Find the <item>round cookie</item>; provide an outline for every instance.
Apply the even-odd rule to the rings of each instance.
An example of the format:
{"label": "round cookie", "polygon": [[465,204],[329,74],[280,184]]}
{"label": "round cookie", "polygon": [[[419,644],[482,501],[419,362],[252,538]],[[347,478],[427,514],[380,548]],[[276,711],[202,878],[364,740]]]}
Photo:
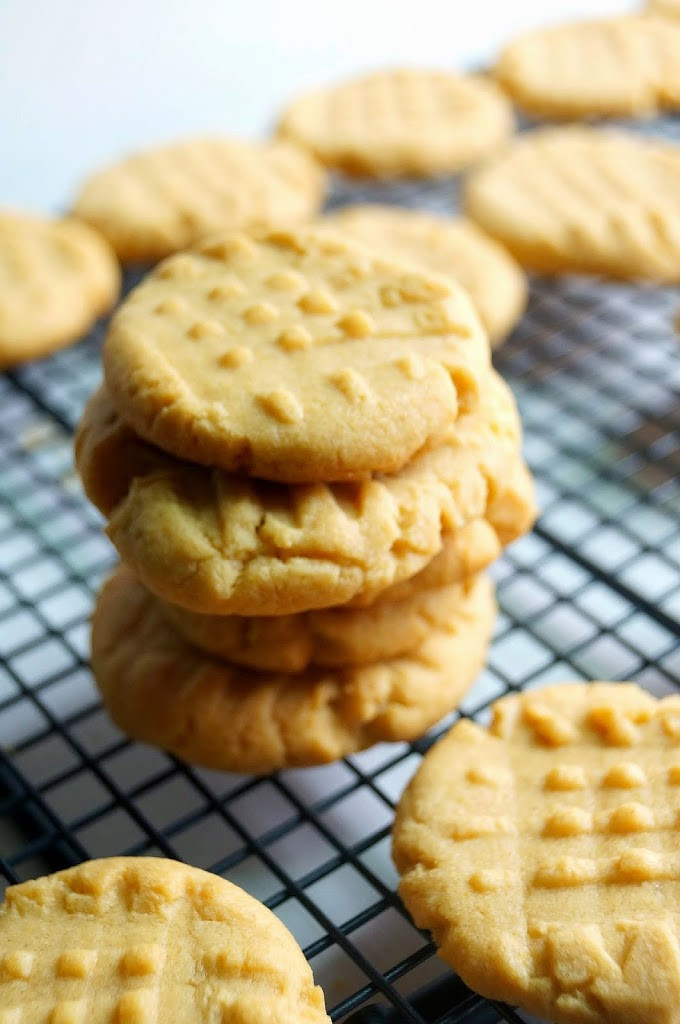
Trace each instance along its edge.
{"label": "round cookie", "polygon": [[443,957],[470,987],[488,997],[510,1003],[557,1024],[641,1024],[675,1020],[680,1002],[680,954],[677,935],[679,858],[677,840],[680,811],[680,697],[674,695],[659,701],[632,683],[577,683],[514,694],[495,703],[489,729],[461,719],[428,753],[399,803],[393,834],[393,857],[401,875],[400,894],[418,926],[430,929]]}
{"label": "round cookie", "polygon": [[381,741],[414,740],[454,707],[475,678],[484,661],[495,613],[492,585],[480,576],[466,599],[461,601],[445,626],[438,626],[411,655],[365,666],[332,670],[313,667],[298,675],[255,673],[206,655],[186,643],[165,620],[155,599],[124,569],[119,569],[102,590],[94,613],[92,639],[92,669],[105,704],[117,725],[135,739],[157,745],[191,762],[222,770],[263,774],[283,768],[327,763]]}
{"label": "round cookie", "polygon": [[162,610],[168,620],[187,641],[200,649],[236,664],[262,671],[299,673],[311,665],[333,667],[367,664],[404,655],[418,647],[434,629],[446,624],[460,603],[465,601],[475,585],[475,579],[443,587],[417,592],[401,601],[376,603],[362,610],[341,607],[284,616],[208,616],[190,612],[170,603],[162,603]]}
{"label": "round cookie", "polygon": [[450,275],[468,292],[493,345],[501,343],[522,315],[527,302],[527,283],[523,272],[507,252],[473,223],[464,218],[444,219],[415,210],[392,206],[367,204],[346,207],[326,216],[319,221],[365,244],[438,273]]}
{"label": "round cookie", "polygon": [[[177,462],[154,447],[145,443],[121,421],[104,392],[101,388],[91,399],[76,433],[75,444],[76,459],[88,497],[104,515],[109,516],[127,494],[133,477],[149,475],[162,468],[177,468]],[[410,599],[424,590],[440,588],[475,575],[487,567],[501,555],[503,546],[497,532],[484,517],[471,520],[459,529],[442,534],[440,551],[415,575],[392,584],[377,594],[367,598],[359,592],[345,607],[365,607],[383,602],[399,602]],[[528,499],[531,493],[527,488]]]}
{"label": "round cookie", "polygon": [[321,990],[313,984],[312,972],[294,938],[272,912],[241,889],[218,876],[174,861],[152,857],[121,857],[86,862],[67,870],[9,887],[0,908],[0,1020],[5,1024],[194,1024],[201,1020],[238,1024],[329,1024]]}
{"label": "round cookie", "polygon": [[606,19],[577,21],[533,30],[512,41],[501,54],[494,72],[497,79],[519,106],[529,113],[545,117],[572,118],[595,116],[642,116],[680,106],[680,26],[669,25],[667,21],[642,15],[630,15]]}
{"label": "round cookie", "polygon": [[537,130],[515,140],[502,155],[470,176],[464,191],[464,208],[483,228],[507,246],[521,263],[543,273],[588,272],[626,279],[641,278],[671,282],[680,280],[680,148],[620,132],[575,126]]}
{"label": "round cookie", "polygon": [[[512,393],[496,373],[488,375],[479,411],[464,414],[453,427],[447,444],[421,454],[396,476],[378,476],[357,484],[276,485],[181,462],[161,453],[155,468],[151,461],[155,450],[147,444],[140,455],[131,454],[136,437],[113,412],[105,391],[100,391],[89,404],[80,427],[76,447],[77,464],[88,497],[110,516],[107,532],[124,561],[156,596],[193,611],[211,615],[281,615],[344,604],[355,599],[368,604],[387,588],[417,574],[441,551],[444,537],[484,518],[502,546],[527,531],[534,517],[533,486],[519,452],[520,428]],[[467,557],[464,545],[457,550],[460,562]]]}
{"label": "round cookie", "polygon": [[28,360],[42,357],[77,340],[88,331],[99,316],[109,311],[117,298],[120,286],[120,272],[117,261],[107,242],[92,229],[72,218],[51,219],[0,209],[0,369]]}
{"label": "round cookie", "polygon": [[282,114],[278,129],[279,135],[293,140],[313,153],[322,163],[351,175],[385,178],[426,177],[453,173],[474,162],[494,149],[513,132],[514,121],[510,104],[500,89],[491,81],[480,76],[454,74],[449,72],[411,69],[379,71],[297,97]]}
{"label": "round cookie", "polygon": [[[109,516],[126,497],[134,477],[145,477],[160,471],[174,472],[181,464],[142,440],[125,425],[115,411],[103,388],[90,399],[76,434],[75,443],[75,456],[87,496],[104,515]],[[348,603],[347,607],[366,607],[374,603],[408,601],[421,592],[459,582],[483,570],[501,555],[502,545],[497,532],[485,518],[479,517],[468,522],[459,529],[442,534],[440,551],[414,575],[392,584],[375,595],[365,596],[360,592]],[[531,493],[527,487],[527,502]]]}
{"label": "round cookie", "polygon": [[402,467],[419,449],[443,435],[461,408],[475,399],[479,382],[489,365],[488,343],[469,300],[453,281],[399,264],[324,232],[310,228],[225,236],[195,253],[179,255],[165,262],[132,292],[112,321],[103,355],[107,387],[122,416],[142,437],[185,459],[267,479],[289,482],[357,480],[375,471],[392,472]]}
{"label": "round cookie", "polygon": [[214,138],[189,140],[134,154],[94,175],[84,185],[73,207],[76,215],[94,226],[108,239],[123,263],[156,261],[190,245],[202,237],[220,230],[245,229],[258,225],[302,221],[315,214],[322,204],[326,177],[319,165],[300,149],[283,141],[251,142]]}

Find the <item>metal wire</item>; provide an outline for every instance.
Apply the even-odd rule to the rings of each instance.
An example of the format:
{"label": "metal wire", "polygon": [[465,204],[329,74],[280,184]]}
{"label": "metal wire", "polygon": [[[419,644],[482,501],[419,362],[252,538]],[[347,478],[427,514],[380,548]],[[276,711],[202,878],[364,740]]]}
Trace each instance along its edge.
{"label": "metal wire", "polygon": [[[83,498],[72,468],[71,431],[100,376],[101,327],[75,348],[0,378],[0,878],[6,884],[101,855],[161,853],[208,868],[242,885],[272,908],[297,935],[324,989],[333,1020],[364,1024],[479,1024],[526,1019],[473,994],[436,959],[429,939],[413,927],[395,895],[396,877],[389,858],[389,832],[395,802],[428,746],[455,716],[417,744],[380,745],[336,765],[261,779],[219,774],[189,767],[160,752],[132,744],[117,732],[99,706],[87,665],[87,625],[92,599],[113,559],[98,516]],[[461,713],[483,719],[490,702],[510,690],[570,678],[636,679],[659,695],[680,685],[677,641],[680,612],[680,412],[677,400],[680,360],[673,324],[679,298],[668,289],[571,278],[560,281],[533,279],[528,312],[495,361],[518,397],[524,423],[527,459],[538,483],[543,516],[533,533],[512,547],[494,569],[501,611],[487,669],[461,706]],[[453,207],[452,183],[363,188],[338,184],[331,203],[381,199],[448,213]],[[666,119],[645,129],[678,137],[680,122]]]}

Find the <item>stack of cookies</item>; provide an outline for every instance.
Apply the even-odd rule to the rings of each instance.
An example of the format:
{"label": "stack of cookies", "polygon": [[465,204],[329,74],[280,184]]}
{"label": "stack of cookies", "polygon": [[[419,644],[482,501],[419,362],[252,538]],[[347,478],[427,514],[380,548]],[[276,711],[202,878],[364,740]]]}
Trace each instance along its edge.
{"label": "stack of cookies", "polygon": [[480,573],[507,544],[529,528],[534,515],[532,483],[520,454],[520,429],[513,397],[490,365],[488,340],[467,297],[454,282],[374,253],[369,249],[314,227],[229,234],[160,263],[114,316],[104,350],[105,383],[86,408],[76,442],[77,462],[88,496],[109,519],[107,532],[124,562],[103,589],[94,615],[92,661],[95,678],[114,720],[131,735],[213,768],[261,773],[283,767],[327,762],[382,740],[413,740],[455,706],[482,666],[495,617],[492,587]]}

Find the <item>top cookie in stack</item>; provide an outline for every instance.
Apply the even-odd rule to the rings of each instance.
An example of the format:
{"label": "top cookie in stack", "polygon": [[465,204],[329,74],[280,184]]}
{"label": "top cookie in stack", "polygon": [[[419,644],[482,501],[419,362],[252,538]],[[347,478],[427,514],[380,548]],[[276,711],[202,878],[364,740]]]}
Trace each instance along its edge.
{"label": "top cookie in stack", "polygon": [[519,452],[520,426],[510,391],[490,368],[488,341],[464,292],[445,278],[396,262],[317,228],[226,235],[164,262],[133,292],[114,319],[104,350],[105,386],[89,403],[77,439],[77,461],[87,493],[109,519],[108,531],[126,566],[104,590],[94,621],[92,667],[117,722],[137,736],[214,767],[259,771],[332,759],[380,739],[413,739],[453,707],[481,667],[493,620],[493,599],[488,583],[474,576],[532,523],[532,485]]}
{"label": "top cookie in stack", "polygon": [[140,436],[175,456],[226,470],[288,483],[358,480],[372,473],[398,471],[420,450],[442,439],[457,416],[475,399],[489,360],[486,339],[463,292],[435,276],[414,272],[310,229],[263,232],[258,236],[234,234],[167,261],[134,292],[114,319],[104,350],[106,385],[113,402]]}

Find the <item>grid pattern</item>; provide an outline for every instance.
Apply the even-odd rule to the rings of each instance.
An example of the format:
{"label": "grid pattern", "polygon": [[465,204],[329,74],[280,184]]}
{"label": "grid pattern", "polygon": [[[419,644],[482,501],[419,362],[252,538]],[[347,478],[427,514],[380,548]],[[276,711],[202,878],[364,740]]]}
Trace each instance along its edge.
{"label": "grid pattern", "polygon": [[[265,902],[291,928],[309,958],[334,1020],[368,1024],[520,1021],[527,1018],[474,996],[436,959],[429,939],[413,927],[395,895],[397,879],[389,857],[389,831],[395,803],[431,741],[457,717],[451,716],[419,744],[384,744],[332,765],[259,779],[208,772],[126,740],[101,711],[87,665],[88,619],[93,597],[114,558],[97,514],[83,498],[72,467],[71,432],[100,375],[101,327],[79,346],[0,378],[0,886],[100,855],[163,853],[221,873]],[[484,721],[489,703],[510,690],[577,678],[635,679],[660,696],[680,686],[680,654],[677,643],[680,608],[680,406],[680,357],[673,325],[679,299],[668,289],[611,284],[577,278],[553,281],[533,279],[528,314],[495,359],[519,399],[525,430],[525,454],[537,480],[542,516],[534,531],[511,548],[494,568],[501,610],[487,667],[459,711]],[[361,188],[338,184],[331,203],[379,199],[450,213],[454,197],[450,181],[423,185]],[[645,129],[680,136],[680,120],[646,125]]]}

